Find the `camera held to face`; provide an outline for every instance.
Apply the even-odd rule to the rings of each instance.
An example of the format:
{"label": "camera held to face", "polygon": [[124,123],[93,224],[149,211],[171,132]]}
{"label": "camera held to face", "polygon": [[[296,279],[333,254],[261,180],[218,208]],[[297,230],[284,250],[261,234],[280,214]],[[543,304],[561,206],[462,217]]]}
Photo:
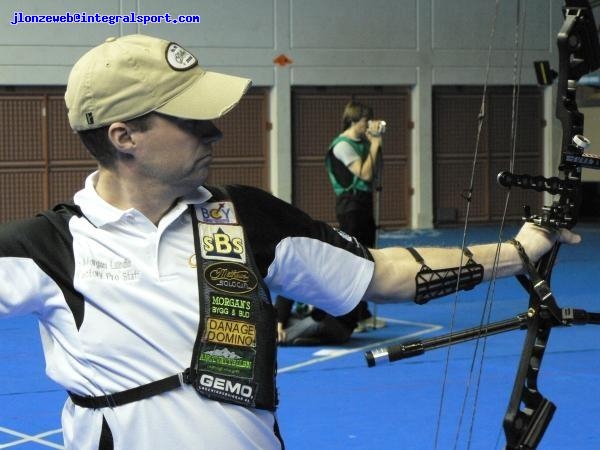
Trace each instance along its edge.
{"label": "camera held to face", "polygon": [[368,133],[374,137],[378,137],[385,133],[387,124],[385,121],[381,120],[369,120],[368,123]]}

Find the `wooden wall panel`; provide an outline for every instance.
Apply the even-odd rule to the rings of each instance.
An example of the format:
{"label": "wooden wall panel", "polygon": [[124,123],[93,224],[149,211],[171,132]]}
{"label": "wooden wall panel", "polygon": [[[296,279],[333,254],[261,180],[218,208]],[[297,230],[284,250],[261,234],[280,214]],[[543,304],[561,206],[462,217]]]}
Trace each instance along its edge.
{"label": "wooden wall panel", "polygon": [[[6,89],[0,92],[0,125],[4,131],[0,135],[0,222],[29,217],[59,202],[70,201],[74,193],[82,188],[86,176],[96,169],[96,164],[76,135],[69,127],[63,97],[65,88],[34,88]],[[233,183],[247,184],[268,189],[268,147],[267,130],[268,104],[265,90],[254,88],[242,100],[240,105],[224,118],[216,121],[226,137],[215,146],[215,155],[212,172],[209,181],[216,184]]]}
{"label": "wooden wall panel", "polygon": [[[477,222],[492,222],[500,220],[504,214],[507,190],[496,182],[498,173],[509,169],[510,157],[514,150],[515,160],[513,172],[521,174],[542,174],[543,150],[542,134],[544,123],[541,91],[536,87],[521,87],[518,103],[513,102],[512,88],[499,86],[488,87],[485,116],[478,143],[476,147],[478,123],[483,89],[470,87],[442,87],[434,89],[433,128],[434,215],[434,225],[457,225],[464,222],[467,209],[466,195],[468,191],[472,172],[473,157],[477,148],[477,163],[474,173],[474,182],[470,210],[470,220]],[[506,220],[521,220],[524,205],[529,205],[533,211],[541,209],[542,196],[534,191],[524,191],[515,187],[509,195]],[[513,127],[513,103],[517,109]]]}

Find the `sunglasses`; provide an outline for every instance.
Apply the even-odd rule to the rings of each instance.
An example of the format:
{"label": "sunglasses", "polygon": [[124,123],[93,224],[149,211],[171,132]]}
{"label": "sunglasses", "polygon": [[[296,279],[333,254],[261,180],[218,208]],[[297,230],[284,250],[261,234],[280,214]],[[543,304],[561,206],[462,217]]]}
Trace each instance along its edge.
{"label": "sunglasses", "polygon": [[155,113],[164,119],[174,124],[185,132],[197,137],[203,144],[212,144],[222,139],[223,135],[221,131],[209,120],[199,120],[185,119],[164,114],[159,113]]}

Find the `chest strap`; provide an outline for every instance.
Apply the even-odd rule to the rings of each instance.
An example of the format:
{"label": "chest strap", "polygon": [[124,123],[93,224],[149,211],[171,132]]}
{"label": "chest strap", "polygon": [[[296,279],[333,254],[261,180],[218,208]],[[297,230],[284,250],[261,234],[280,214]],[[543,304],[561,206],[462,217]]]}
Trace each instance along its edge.
{"label": "chest strap", "polygon": [[86,408],[99,409],[107,407],[115,407],[141,400],[178,388],[185,384],[186,374],[182,373],[159,380],[137,387],[116,393],[102,396],[81,396],[68,391],[69,397],[75,405]]}

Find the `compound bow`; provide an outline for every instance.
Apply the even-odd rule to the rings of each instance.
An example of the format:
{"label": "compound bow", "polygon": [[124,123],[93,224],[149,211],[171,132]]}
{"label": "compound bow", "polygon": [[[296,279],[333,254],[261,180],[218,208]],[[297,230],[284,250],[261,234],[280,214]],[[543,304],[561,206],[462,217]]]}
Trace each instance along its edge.
{"label": "compound bow", "polygon": [[[382,349],[375,349],[365,354],[369,366],[373,366],[382,358],[393,361],[419,355],[426,351],[516,329],[527,330],[515,381],[503,424],[506,440],[506,450],[531,450],[536,449],[557,407],[538,391],[537,382],[550,333],[552,327],[591,323],[600,325],[600,313],[593,313],[580,309],[559,307],[550,288],[550,276],[561,244],[557,244],[534,265],[526,263],[527,275],[516,276],[529,295],[529,306],[527,311],[513,318],[428,339],[403,343]],[[557,197],[550,206],[544,206],[540,215],[532,215],[526,207],[525,220],[550,228],[571,228],[577,223],[581,201],[581,168],[600,169],[600,157],[584,153],[589,142],[583,135],[583,115],[578,109],[576,101],[576,90],[580,78],[600,67],[600,47],[595,20],[588,0],[566,0],[563,8],[564,22],[558,34],[559,65],[557,93],[556,116],[561,122],[563,133],[559,169],[559,176],[549,178],[503,172],[498,175],[498,182],[505,187],[516,187],[548,193]],[[549,71],[547,65],[542,64],[537,68],[543,72],[539,75],[550,83],[556,74]]]}

